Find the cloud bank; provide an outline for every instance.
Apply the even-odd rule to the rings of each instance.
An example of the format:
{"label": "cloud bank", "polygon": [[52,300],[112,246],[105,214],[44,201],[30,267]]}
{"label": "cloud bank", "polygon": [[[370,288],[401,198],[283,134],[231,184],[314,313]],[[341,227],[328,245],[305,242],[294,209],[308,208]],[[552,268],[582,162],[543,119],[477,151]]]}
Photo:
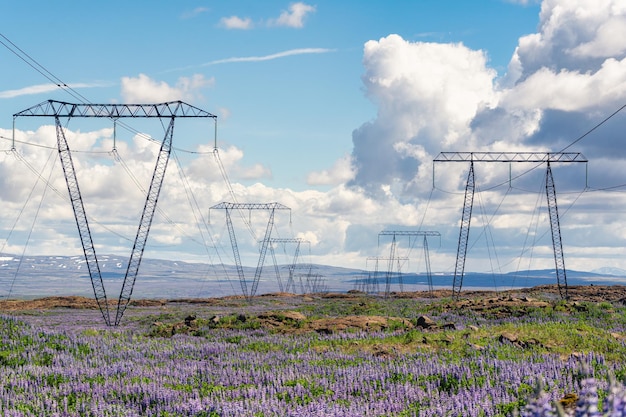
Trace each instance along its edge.
{"label": "cloud bank", "polygon": [[[582,193],[589,179],[594,189],[626,184],[625,148],[620,145],[621,130],[616,122],[607,123],[584,140],[576,140],[626,102],[625,75],[626,55],[623,44],[606,34],[623,32],[626,21],[626,8],[619,0],[598,2],[546,0],[542,4],[538,32],[520,38],[506,74],[500,77],[488,65],[485,52],[470,49],[462,44],[410,42],[395,34],[365,43],[363,80],[368,98],[378,107],[377,117],[354,130],[352,160],[355,176],[348,184],[381,201],[386,198],[408,205],[429,201],[431,207],[425,215],[427,223],[450,231],[448,238],[453,239],[452,224],[458,225],[462,201],[440,191],[462,194],[467,170],[456,166],[438,167],[434,201],[429,200],[433,173],[432,159],[441,151],[516,151],[555,152],[564,149],[581,152],[589,158],[590,179],[579,171],[563,168],[563,178],[557,173],[557,190],[580,191],[576,196],[561,194],[559,202],[564,213],[571,207],[573,223],[563,222],[563,233],[573,255],[570,267],[588,269],[589,265],[575,254],[584,252],[580,242],[593,242],[597,253],[610,253],[606,246],[624,245],[624,239],[615,232],[617,214],[610,208],[625,203],[621,194]],[[502,198],[506,190],[481,193],[484,217],[473,220],[479,235],[481,226],[488,226],[499,244],[529,233],[531,217],[522,211],[523,198],[535,199],[533,195]],[[486,188],[507,182],[509,175],[502,166],[479,165],[476,169],[480,186]],[[542,179],[524,175],[514,185],[525,187]],[[609,255],[605,259],[596,258],[592,263],[625,264]],[[543,239],[544,253],[551,254],[551,242]],[[456,213],[451,213],[443,207],[456,203]],[[543,265],[550,267],[548,256]]]}
{"label": "cloud bank", "polygon": [[[454,267],[467,164],[438,165],[434,170],[432,159],[441,151],[561,151],[626,102],[626,49],[608,33],[624,33],[626,8],[621,1],[545,0],[542,5],[537,32],[520,38],[505,75],[490,69],[486,51],[474,50],[461,43],[412,42],[394,33],[364,43],[362,80],[366,98],[377,106],[376,118],[354,127],[352,152],[336,162],[334,166],[308,174],[308,184],[330,187],[325,191],[277,189],[262,184],[272,173],[262,165],[243,166],[243,151],[229,144],[219,151],[219,159],[231,182],[224,182],[211,144],[199,144],[197,158],[187,165],[172,165],[159,207],[161,211],[151,234],[147,256],[205,259],[207,246],[227,248],[213,261],[232,263],[223,213],[211,213],[209,222],[207,208],[222,201],[279,202],[291,208],[291,218],[276,217],[276,226],[281,236],[299,236],[311,241],[312,262],[364,268],[368,256],[383,255],[388,246],[378,246],[377,235],[381,230],[396,228],[441,231],[441,246],[431,253],[432,270],[450,272]],[[590,159],[588,175],[581,167],[554,167],[567,268],[586,270],[606,266],[626,268],[623,251],[626,228],[621,218],[626,199],[623,194],[601,190],[612,186],[621,191],[626,181],[626,156],[621,125],[612,119],[567,150],[581,152]],[[529,268],[554,268],[545,204],[544,168],[476,163],[476,175],[478,187],[466,270],[495,272]],[[87,211],[95,218],[102,245],[109,252],[128,253],[128,237],[132,237],[143,194],[123,166],[103,155],[76,158],[81,186],[89,200]],[[141,75],[123,78],[121,96],[124,101],[159,102],[175,99],[195,100],[214,81],[197,75],[172,85]],[[0,196],[6,203],[6,213],[18,213],[38,177],[12,175],[23,161],[11,154],[3,154]],[[77,246],[68,203],[55,193],[49,193],[54,202],[38,215],[53,224],[41,232],[68,250]],[[158,147],[135,136],[118,151],[137,174],[139,185],[148,183]],[[247,220],[258,236],[244,233],[239,245],[247,265],[254,265],[258,254],[258,238],[267,222],[267,213],[244,213],[233,218],[244,231]],[[50,181],[56,189],[64,190],[63,178],[45,162],[55,157],[53,148],[22,149],[23,157],[43,172],[50,172]],[[112,130],[108,127],[88,134],[72,130],[69,136],[102,151],[112,149]],[[18,138],[36,143],[55,144],[53,128],[42,128],[36,131],[17,131]],[[295,26],[315,10],[293,7],[279,21]],[[198,224],[210,224],[210,230],[200,234]],[[58,254],[59,247],[44,247],[40,250]],[[35,216],[35,203],[25,210]],[[10,137],[10,131],[0,131],[1,136]],[[58,224],[69,226],[60,233]],[[495,246],[488,250],[488,239]]]}
{"label": "cloud bank", "polygon": [[152,79],[144,74],[140,74],[136,77],[123,77],[121,80],[121,95],[123,102],[130,103],[156,103],[181,100],[184,101],[193,101],[201,98],[200,90],[214,84],[214,79],[205,79],[202,74],[197,74],[191,77],[181,77],[175,86],[171,86],[164,82],[159,82]]}

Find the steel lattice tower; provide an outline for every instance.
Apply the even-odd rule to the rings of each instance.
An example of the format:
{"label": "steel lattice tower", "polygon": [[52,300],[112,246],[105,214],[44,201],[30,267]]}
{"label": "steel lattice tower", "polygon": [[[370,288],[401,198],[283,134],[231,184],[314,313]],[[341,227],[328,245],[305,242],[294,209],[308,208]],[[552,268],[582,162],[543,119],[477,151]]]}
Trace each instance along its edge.
{"label": "steel lattice tower", "polygon": [[[310,244],[310,241],[299,238],[270,238],[269,245],[270,253],[271,253],[278,282],[280,291],[289,292],[290,286],[294,286],[294,271],[296,267],[302,243]],[[294,243],[296,247],[292,262],[288,265],[288,273],[289,273],[286,287],[283,287],[282,281],[278,264],[277,262],[273,243]]]}
{"label": "steel lattice tower", "polygon": [[474,162],[505,162],[509,163],[518,162],[547,163],[546,190],[549,212],[558,289],[562,298],[567,298],[567,285],[563,251],[555,188],[550,163],[588,163],[587,159],[581,153],[573,152],[550,152],[546,153],[530,152],[441,152],[433,161],[433,188],[434,186],[434,162],[470,162],[470,168],[466,185],[465,197],[460,229],[453,289],[453,298],[459,299],[464,273],[464,269],[471,218],[475,185],[474,176]]}
{"label": "steel lattice tower", "polygon": [[[428,283],[430,292],[432,293],[432,277],[430,269],[430,261],[427,242],[427,237],[440,237],[440,233],[436,231],[420,231],[403,230],[399,231],[383,231],[379,233],[378,237],[380,245],[380,236],[392,236],[392,240],[390,248],[390,257],[383,259],[388,261],[388,269],[386,275],[385,297],[390,294],[390,286],[393,267],[393,261],[399,263],[401,259],[405,259],[408,260],[408,258],[400,258],[396,255],[397,241],[395,236],[405,236],[409,237],[409,241],[411,237],[422,236],[424,240],[424,252],[427,271]],[[402,292],[402,284],[399,265],[398,267],[398,271],[401,289]]]}
{"label": "steel lattice tower", "polygon": [[[244,296],[249,299],[255,296],[262,271],[267,250],[271,240],[271,233],[274,225],[275,213],[276,210],[291,210],[290,208],[279,203],[239,203],[223,202],[213,206],[209,210],[221,209],[225,211],[225,217],[237,270],[242,290]],[[261,247],[259,257],[252,284],[252,288],[248,291],[247,282],[245,278],[237,241],[235,231],[230,212],[233,210],[249,210],[247,211],[258,210],[269,211],[270,214],[263,239],[261,241]]]}
{"label": "steel lattice tower", "polygon": [[[366,257],[366,267],[367,269],[370,261],[374,261],[375,266],[373,274],[368,268],[368,277],[366,280],[364,287],[365,288],[364,292],[373,293],[379,293],[380,291],[378,279],[379,273],[379,265],[380,261],[386,261],[389,267],[390,264],[393,268],[393,262],[408,262],[410,258],[403,256],[399,256],[395,255],[394,257]],[[385,294],[388,295],[390,290],[387,287],[387,283],[389,279],[389,273],[387,270],[385,273],[386,290]]]}
{"label": "steel lattice tower", "polygon": [[[107,325],[119,325],[122,317],[131,297],[163,182],[172,147],[174,120],[178,118],[210,118],[217,122],[217,116],[183,102],[177,101],[155,104],[80,104],[49,100],[12,115],[14,120],[19,117],[54,117],[57,135],[57,145],[71,202],[92,284],[96,301]],[[68,119],[77,117],[84,118],[106,118],[115,120],[122,118],[148,118],[169,119],[169,124],[163,139],[140,221],[121,290],[118,300],[115,321],[111,320],[106,292],[104,285],[75,170],[70,151],[60,119],[64,118]]]}

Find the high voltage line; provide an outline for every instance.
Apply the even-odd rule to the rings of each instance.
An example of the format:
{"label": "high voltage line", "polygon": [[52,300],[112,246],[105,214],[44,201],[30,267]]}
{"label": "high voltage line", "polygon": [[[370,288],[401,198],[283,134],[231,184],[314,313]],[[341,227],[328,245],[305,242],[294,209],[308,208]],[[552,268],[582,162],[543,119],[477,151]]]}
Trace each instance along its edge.
{"label": "high voltage line", "polygon": [[[57,87],[71,96],[82,104],[92,104],[89,100],[60,78],[18,46],[4,35],[0,32],[0,44],[22,61]],[[626,108],[626,103],[603,119],[563,148],[559,153],[563,153],[568,149],[580,142]],[[112,118],[115,122],[130,132],[136,134],[144,139],[154,143],[159,143],[159,142],[131,127]],[[601,188],[592,188],[586,187],[582,192],[601,191],[611,191],[626,186],[626,183],[618,185]],[[194,151],[171,147],[171,149],[190,154],[204,154],[215,153],[217,149],[204,152]],[[43,148],[56,149],[56,148],[38,144],[16,141],[12,139],[0,136],[1,139],[9,140],[31,146],[35,146]],[[537,165],[516,176],[515,179],[525,175],[539,167],[541,165]],[[512,179],[482,191],[487,191],[508,183],[510,184]],[[77,152],[108,153],[103,151],[75,151]],[[226,182],[230,188],[230,184],[227,179]],[[218,160],[218,166],[222,168]]]}

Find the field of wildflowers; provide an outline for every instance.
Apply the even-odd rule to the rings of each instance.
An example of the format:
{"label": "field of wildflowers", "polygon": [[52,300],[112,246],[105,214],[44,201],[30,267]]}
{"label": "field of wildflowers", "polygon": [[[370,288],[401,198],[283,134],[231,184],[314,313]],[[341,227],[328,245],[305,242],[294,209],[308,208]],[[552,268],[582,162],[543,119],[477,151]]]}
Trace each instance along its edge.
{"label": "field of wildflowers", "polygon": [[617,302],[519,302],[503,308],[500,302],[487,309],[460,308],[449,299],[403,298],[376,298],[358,294],[344,297],[261,297],[251,303],[233,298],[203,303],[168,303],[154,307],[131,307],[121,327],[104,327],[96,310],[55,309],[0,312],[0,415],[7,417],[38,416],[185,416],[208,417],[244,416],[257,417],[314,416],[555,416],[560,415],[623,416],[625,392],[620,382],[626,377],[626,307]]}

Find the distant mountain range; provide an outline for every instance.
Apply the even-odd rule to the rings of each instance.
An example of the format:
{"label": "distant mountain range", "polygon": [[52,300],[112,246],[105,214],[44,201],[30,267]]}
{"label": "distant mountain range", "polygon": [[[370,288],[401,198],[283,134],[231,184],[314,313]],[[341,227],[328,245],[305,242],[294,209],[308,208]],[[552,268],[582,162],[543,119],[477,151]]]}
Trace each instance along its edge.
{"label": "distant mountain range", "polygon": [[[235,265],[217,265],[143,258],[133,293],[133,298],[162,298],[219,297],[229,295],[240,295],[251,290],[255,268],[243,267],[244,281],[240,280]],[[0,298],[32,298],[57,295],[71,295],[94,296],[84,256],[20,256],[0,253]],[[297,265],[289,283],[289,268],[285,265],[278,265],[278,276],[274,265],[266,265],[259,280],[256,294],[274,293],[281,290],[295,293],[328,291],[343,292],[355,289],[372,292],[386,290],[388,281],[390,291],[415,291],[428,289],[428,280],[425,273],[409,273],[387,277],[385,272],[373,273],[363,270],[321,265]],[[463,280],[463,289],[489,289],[502,290],[556,283],[555,270],[532,270],[501,274],[479,273],[465,273]],[[614,268],[603,268],[590,272],[567,270],[567,285],[626,285],[626,270]],[[108,298],[117,298],[126,272],[128,258],[112,255],[100,255],[99,264]],[[432,273],[432,280],[435,287],[452,288],[453,273]]]}
{"label": "distant mountain range", "polygon": [[612,267],[603,267],[590,271],[601,275],[615,276],[622,277],[626,277],[626,270],[620,268]]}

